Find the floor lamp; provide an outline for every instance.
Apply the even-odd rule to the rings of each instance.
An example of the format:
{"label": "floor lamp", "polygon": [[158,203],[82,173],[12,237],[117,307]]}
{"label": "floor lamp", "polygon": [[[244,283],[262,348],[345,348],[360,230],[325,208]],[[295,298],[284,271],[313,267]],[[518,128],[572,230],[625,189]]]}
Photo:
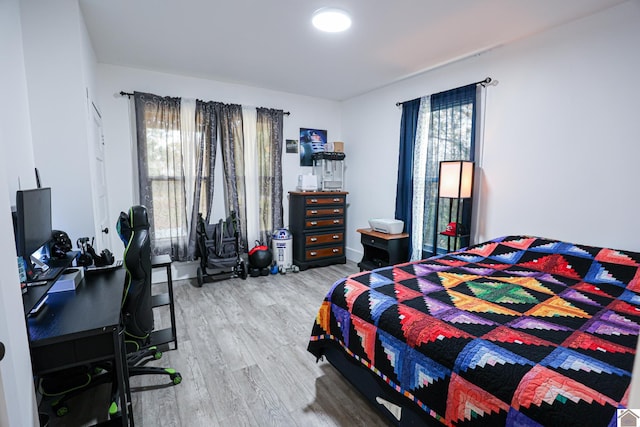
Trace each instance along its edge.
{"label": "floor lamp", "polygon": [[[449,198],[449,210],[447,228],[439,234],[448,236],[447,251],[451,251],[450,242],[451,238],[454,237],[454,250],[457,250],[458,237],[468,237],[470,234],[470,224],[465,224],[461,219],[461,205],[464,199],[471,199],[473,191],[474,162],[470,161],[454,160],[456,161],[441,161],[439,167],[438,192],[438,198]],[[435,234],[434,247],[434,252],[437,253],[437,234]],[[436,231],[438,226],[439,212],[439,208],[436,211]],[[453,215],[453,203],[456,199],[456,204],[455,221]]]}

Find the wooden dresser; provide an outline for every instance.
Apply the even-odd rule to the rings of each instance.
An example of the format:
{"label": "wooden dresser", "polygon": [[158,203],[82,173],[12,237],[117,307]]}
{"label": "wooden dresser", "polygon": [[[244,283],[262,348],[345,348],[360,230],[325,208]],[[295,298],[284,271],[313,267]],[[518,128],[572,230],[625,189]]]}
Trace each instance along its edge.
{"label": "wooden dresser", "polygon": [[340,263],[346,263],[345,249],[346,201],[347,192],[289,192],[289,229],[293,236],[293,262],[302,270],[312,267],[325,266]]}

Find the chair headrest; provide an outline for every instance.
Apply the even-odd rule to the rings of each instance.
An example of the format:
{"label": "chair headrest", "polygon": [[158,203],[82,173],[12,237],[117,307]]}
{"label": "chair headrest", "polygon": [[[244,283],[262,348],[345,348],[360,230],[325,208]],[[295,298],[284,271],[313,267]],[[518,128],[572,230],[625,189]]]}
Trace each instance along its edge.
{"label": "chair headrest", "polygon": [[134,230],[148,228],[149,226],[147,211],[146,207],[141,205],[137,205],[130,208],[129,217],[131,228]]}
{"label": "chair headrest", "polygon": [[149,225],[147,211],[146,207],[141,205],[131,206],[128,214],[124,212],[120,213],[116,226],[117,232],[123,242],[124,245],[127,246],[133,231],[144,229],[148,229]]}

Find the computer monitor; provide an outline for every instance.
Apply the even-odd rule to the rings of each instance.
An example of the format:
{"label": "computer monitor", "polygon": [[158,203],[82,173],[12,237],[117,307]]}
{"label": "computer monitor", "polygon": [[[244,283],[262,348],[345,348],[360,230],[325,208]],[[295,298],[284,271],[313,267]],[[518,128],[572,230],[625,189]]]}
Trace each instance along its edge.
{"label": "computer monitor", "polygon": [[28,277],[32,275],[34,270],[33,261],[31,256],[50,241],[52,234],[51,193],[51,187],[26,190],[18,190],[16,194],[15,233],[17,255],[24,259]]}

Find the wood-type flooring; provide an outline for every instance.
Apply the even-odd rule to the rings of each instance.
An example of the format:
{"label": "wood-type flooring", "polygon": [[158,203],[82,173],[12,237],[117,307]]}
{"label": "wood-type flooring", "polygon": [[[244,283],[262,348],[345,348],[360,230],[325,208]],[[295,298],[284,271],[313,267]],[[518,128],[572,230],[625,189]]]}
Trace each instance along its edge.
{"label": "wood-type flooring", "polygon": [[[174,288],[178,349],[164,352],[161,359],[149,365],[171,367],[182,373],[182,384],[165,388],[166,378],[148,376],[132,377],[131,382],[135,426],[145,427],[166,426],[170,427],[255,426],[384,426],[388,424],[366,400],[326,361],[317,362],[306,348],[315,316],[325,295],[335,281],[359,270],[354,263],[310,269],[301,272],[206,283],[201,289],[193,285],[195,279],[174,281]],[[63,417],[50,416],[49,426],[85,426],[105,421],[108,387],[102,387],[69,401],[69,414]],[[169,312],[167,307],[154,309],[156,329],[169,327]],[[167,284],[154,284],[154,293],[164,292]],[[41,406],[41,412],[50,412],[46,400]]]}

